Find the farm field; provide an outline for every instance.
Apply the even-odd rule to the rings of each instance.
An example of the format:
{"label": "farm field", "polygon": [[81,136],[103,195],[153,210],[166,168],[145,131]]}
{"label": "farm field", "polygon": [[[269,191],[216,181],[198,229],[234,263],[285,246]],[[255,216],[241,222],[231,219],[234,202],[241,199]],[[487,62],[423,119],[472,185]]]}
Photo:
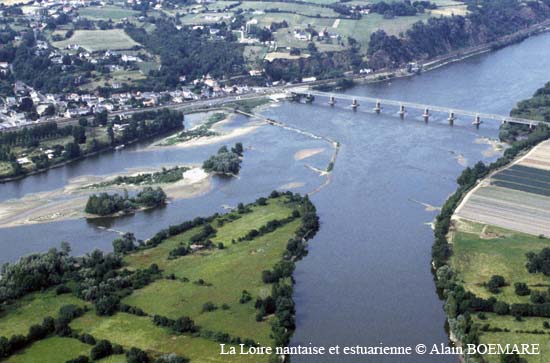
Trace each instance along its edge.
{"label": "farm field", "polygon": [[74,34],[71,38],[56,42],[53,43],[54,46],[60,49],[66,48],[70,44],[77,44],[83,48],[91,52],[105,50],[116,50],[129,49],[140,44],[131,39],[122,29],[110,29],[108,30],[76,30]]}
{"label": "farm field", "polygon": [[72,304],[79,306],[84,306],[89,304],[69,294],[56,295],[55,291],[51,290],[46,292],[40,292],[28,295],[23,298],[14,305],[8,307],[6,311],[0,314],[0,336],[5,336],[9,337],[16,334],[26,335],[30,326],[34,324],[40,324],[45,316],[56,316],[58,311],[62,306]]}
{"label": "farm field", "polygon": [[281,12],[295,13],[301,15],[312,17],[320,16],[321,17],[331,17],[336,18],[340,15],[331,9],[312,5],[292,3],[280,2],[249,1],[246,1],[234,9],[252,10],[256,10],[277,9]]}
{"label": "farm field", "polygon": [[456,210],[454,218],[461,218],[532,234],[550,236],[550,182],[550,170],[534,167],[535,162],[543,163],[550,147],[550,143],[546,141],[534,148],[526,155],[510,166],[493,174],[470,193]]}
{"label": "farm field", "polygon": [[46,363],[57,363],[66,361],[77,357],[80,355],[89,355],[92,346],[83,343],[75,339],[60,337],[51,337],[44,340],[38,341],[29,348],[20,353],[13,356],[6,362],[11,363],[31,363],[35,362]]}
{"label": "farm field", "polygon": [[92,20],[120,20],[126,18],[135,17],[139,15],[139,12],[129,9],[119,7],[115,6],[105,6],[101,7],[86,7],[79,10],[78,12],[80,16]]}
{"label": "farm field", "polygon": [[550,278],[540,274],[530,274],[525,267],[527,260],[526,253],[533,251],[537,252],[546,247],[550,247],[550,240],[497,227],[466,221],[461,221],[456,224],[456,230],[452,235],[452,242],[453,254],[450,261],[451,266],[458,274],[458,278],[468,290],[483,298],[488,298],[495,295],[490,293],[483,285],[494,275],[502,275],[508,283],[496,297],[505,301],[516,303],[528,301],[528,297],[517,296],[514,291],[514,282],[525,282],[533,289],[544,289],[550,285]]}
{"label": "farm field", "polygon": [[[452,232],[451,240],[453,253],[449,263],[457,275],[457,279],[465,288],[479,297],[486,299],[493,297],[508,304],[521,303],[529,303],[529,296],[519,296],[515,293],[514,286],[515,282],[525,282],[532,291],[546,292],[550,284],[550,278],[541,273],[533,274],[528,272],[525,266],[527,261],[526,252],[539,252],[542,248],[550,247],[550,240],[516,232],[492,226],[463,221],[455,222],[456,230]],[[503,344],[539,343],[542,355],[534,357],[524,356],[527,363],[536,363],[540,357],[550,354],[550,330],[544,328],[542,324],[550,319],[538,317],[524,317],[520,322],[512,315],[499,315],[492,313],[484,313],[485,318],[481,320],[477,314],[472,316],[475,324],[479,326],[480,336],[480,342],[486,344],[494,343]],[[506,284],[498,294],[490,293],[484,285],[494,275],[499,275],[504,277]],[[488,362],[495,363],[500,362],[498,356],[488,356]],[[488,330],[500,329],[504,331],[497,332],[484,330],[483,325],[490,327]],[[542,334],[525,333],[534,330],[546,332]]]}

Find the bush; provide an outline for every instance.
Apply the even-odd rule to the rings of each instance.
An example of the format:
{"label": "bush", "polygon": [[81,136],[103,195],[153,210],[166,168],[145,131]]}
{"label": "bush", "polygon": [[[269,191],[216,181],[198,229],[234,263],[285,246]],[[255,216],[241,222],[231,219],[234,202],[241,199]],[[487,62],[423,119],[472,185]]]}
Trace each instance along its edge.
{"label": "bush", "polygon": [[112,345],[109,341],[105,340],[100,340],[97,345],[92,348],[91,353],[91,359],[95,361],[108,356],[112,354],[113,353],[113,349]]}
{"label": "bush", "polygon": [[510,309],[508,304],[504,302],[500,301],[498,301],[497,303],[496,301],[494,308],[494,312],[498,315],[506,315],[509,313]]}
{"label": "bush", "polygon": [[499,275],[493,275],[490,279],[486,284],[486,287],[491,293],[496,294],[500,292],[500,288],[506,285],[505,278]]}
{"label": "bush", "polygon": [[137,348],[133,347],[126,353],[126,355],[127,363],[147,363],[149,362],[149,358],[145,352]]}
{"label": "bush", "polygon": [[526,296],[530,294],[531,292],[531,291],[527,285],[527,284],[522,282],[518,282],[514,284],[515,292],[518,296]]}
{"label": "bush", "polygon": [[202,308],[202,312],[211,312],[217,310],[218,308],[214,303],[210,302],[207,302],[203,304]]}

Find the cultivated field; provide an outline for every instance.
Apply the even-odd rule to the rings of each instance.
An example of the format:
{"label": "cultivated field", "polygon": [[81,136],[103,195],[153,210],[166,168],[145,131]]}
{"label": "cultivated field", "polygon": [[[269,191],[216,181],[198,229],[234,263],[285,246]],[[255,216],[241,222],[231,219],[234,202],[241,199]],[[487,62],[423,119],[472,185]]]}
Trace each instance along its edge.
{"label": "cultivated field", "polygon": [[122,29],[110,29],[108,30],[76,30],[74,34],[71,38],[56,42],[53,43],[54,46],[60,49],[66,48],[70,44],[77,44],[81,47],[91,52],[105,50],[116,50],[129,49],[140,44],[131,39]]}
{"label": "cultivated field", "polygon": [[455,212],[455,218],[461,218],[497,226],[535,235],[541,235],[550,236],[550,170],[546,169],[549,164],[547,158],[550,152],[550,143],[546,141],[537,146],[511,166],[492,175],[489,179],[484,181],[468,195]]}

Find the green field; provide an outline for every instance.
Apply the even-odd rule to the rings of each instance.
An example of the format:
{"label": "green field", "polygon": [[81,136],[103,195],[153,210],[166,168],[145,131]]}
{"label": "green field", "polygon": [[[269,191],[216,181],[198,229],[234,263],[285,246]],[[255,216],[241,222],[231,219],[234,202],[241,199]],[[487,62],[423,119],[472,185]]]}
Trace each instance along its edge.
{"label": "green field", "polygon": [[131,39],[122,29],[111,29],[107,30],[76,30],[71,38],[56,42],[52,44],[59,49],[64,49],[70,44],[76,44],[85,49],[92,52],[106,50],[116,50],[129,49],[140,44]]}
{"label": "green field", "polygon": [[11,363],[34,363],[38,362],[43,363],[57,363],[64,362],[82,355],[89,355],[92,346],[83,343],[75,339],[59,337],[51,337],[35,343],[29,348],[20,353],[13,356],[6,362]]}
{"label": "green field", "polygon": [[[230,241],[244,235],[252,228],[257,229],[270,220],[287,218],[293,210],[279,200],[264,207],[255,207],[253,212],[244,215],[239,219],[218,228],[217,236],[211,239],[214,243],[223,242],[226,249],[198,253],[175,260],[166,260],[168,252],[182,242],[186,243],[190,237],[198,232],[197,227],[179,236],[172,237],[156,248],[131,255],[127,259],[129,266],[139,268],[155,263],[167,274],[173,273],[178,278],[187,278],[190,282],[160,280],[134,293],[124,300],[126,304],[139,307],[148,313],[162,315],[174,318],[184,315],[189,316],[201,326],[214,331],[224,331],[232,335],[254,339],[267,346],[270,342],[270,328],[269,321],[255,322],[255,309],[252,303],[240,304],[239,299],[243,290],[247,290],[254,296],[267,296],[270,292],[269,287],[262,282],[260,271],[271,268],[279,259],[289,237],[293,235],[300,222],[296,220],[270,233],[249,242],[245,241],[233,245]],[[210,301],[219,306],[226,304],[230,306],[229,310],[219,309],[213,312],[201,313],[202,304]],[[213,286],[200,286],[192,282],[202,279]]]}
{"label": "green field", "polygon": [[79,16],[92,20],[110,20],[108,19],[117,20],[138,16],[139,12],[129,9],[113,6],[105,6],[101,7],[86,7],[78,10]]}
{"label": "green field", "polygon": [[[482,320],[474,316],[474,322],[480,326],[487,324],[492,328],[508,329],[510,332],[481,332],[479,341],[483,344],[539,344],[540,348],[541,354],[536,356],[521,356],[530,363],[548,362],[550,351],[550,330],[543,328],[543,322],[550,319],[535,317],[525,318],[520,322],[516,321],[514,317],[510,316],[500,316],[499,315],[486,313],[488,320]],[[499,363],[499,356],[485,355],[484,358],[487,363]],[[533,330],[543,331],[547,334],[535,334],[520,332],[518,331],[535,331]]]}
{"label": "green field", "polygon": [[517,282],[525,282],[533,289],[541,289],[550,286],[550,278],[541,274],[529,274],[525,266],[526,260],[525,253],[532,251],[538,252],[545,247],[550,247],[550,240],[511,231],[491,226],[486,227],[482,225],[470,222],[461,222],[460,230],[453,235],[452,243],[453,253],[450,262],[452,269],[458,273],[458,279],[463,282],[464,286],[478,296],[484,298],[494,297],[482,284],[486,282],[494,275],[502,275],[509,284],[496,297],[509,303],[526,302],[528,298],[515,295],[513,284]]}
{"label": "green field", "polygon": [[13,173],[13,169],[9,162],[0,162],[0,177],[5,176],[11,175]]}
{"label": "green field", "polygon": [[318,16],[336,18],[340,15],[330,8],[321,7],[312,5],[294,3],[278,2],[250,1],[246,1],[234,9],[253,10],[258,10],[277,9],[282,12],[287,12],[293,14],[297,14],[312,17]]}
{"label": "green field", "polygon": [[[514,290],[514,282],[526,282],[532,290],[546,291],[550,285],[550,278],[541,274],[530,274],[525,267],[527,260],[525,253],[532,251],[537,252],[546,247],[550,247],[550,240],[499,228],[471,222],[460,221],[457,226],[458,231],[452,232],[452,245],[453,253],[450,261],[450,265],[457,275],[457,279],[466,289],[471,291],[478,296],[486,299],[492,297],[509,304],[516,303],[529,303],[529,296],[518,296]],[[550,330],[543,328],[543,322],[550,319],[538,317],[527,317],[518,322],[511,314],[501,316],[491,313],[485,313],[487,319],[481,320],[475,314],[474,321],[479,327],[488,324],[491,329],[497,328],[510,331],[503,332],[485,331],[480,331],[480,343],[517,344],[540,344],[541,356],[524,356],[528,363],[547,362],[550,355]],[[507,285],[497,294],[490,293],[483,284],[487,282],[493,275],[500,275],[505,278]],[[500,363],[498,356],[484,355],[487,363]],[[524,333],[532,330],[545,331],[545,334]]]}
{"label": "green field", "polygon": [[55,318],[60,308],[65,305],[74,304],[80,306],[88,305],[87,303],[69,294],[56,295],[54,291],[52,290],[46,292],[40,292],[28,295],[21,299],[15,305],[9,305],[6,311],[0,314],[0,336],[10,337],[15,334],[19,334],[26,335],[31,325],[36,324],[41,324],[44,317],[50,316]]}
{"label": "green field", "polygon": [[[111,317],[99,317],[92,311],[82,317],[75,320],[71,325],[74,330],[91,333],[97,339],[105,339],[125,347],[136,347],[149,352],[155,356],[167,353],[175,353],[179,355],[188,357],[193,362],[225,362],[229,360],[219,358],[219,346],[216,342],[204,339],[187,336],[179,336],[171,335],[166,328],[158,327],[154,325],[150,317],[140,317],[123,313],[119,313]],[[232,362],[240,362],[240,359]]]}

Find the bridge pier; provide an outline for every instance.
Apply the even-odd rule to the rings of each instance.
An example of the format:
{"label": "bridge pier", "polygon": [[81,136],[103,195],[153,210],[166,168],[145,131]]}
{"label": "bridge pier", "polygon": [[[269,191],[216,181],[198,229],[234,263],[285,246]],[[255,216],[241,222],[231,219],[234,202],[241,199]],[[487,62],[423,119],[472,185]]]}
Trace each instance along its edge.
{"label": "bridge pier", "polygon": [[354,98],[352,102],[351,106],[354,112],[355,110],[356,112],[358,105],[359,107],[359,104],[356,98]]}
{"label": "bridge pier", "polygon": [[381,102],[379,101],[377,101],[374,108],[372,109],[378,114],[380,113],[382,108],[381,107]]}
{"label": "bridge pier", "polygon": [[451,127],[452,125],[453,127],[455,119],[454,112],[452,111],[450,111],[448,120]]}
{"label": "bridge pier", "polygon": [[404,105],[400,105],[400,107],[399,114],[401,119],[403,119],[405,115],[406,111],[405,112],[405,107]]}
{"label": "bridge pier", "polygon": [[336,102],[336,100],[334,96],[330,96],[329,100],[329,104],[330,106],[334,106]]}
{"label": "bridge pier", "polygon": [[425,122],[428,123],[430,114],[428,108],[425,108],[424,112],[422,116],[423,116]]}
{"label": "bridge pier", "polygon": [[476,115],[472,124],[476,126],[476,129],[479,129],[479,127],[482,122],[479,115]]}

